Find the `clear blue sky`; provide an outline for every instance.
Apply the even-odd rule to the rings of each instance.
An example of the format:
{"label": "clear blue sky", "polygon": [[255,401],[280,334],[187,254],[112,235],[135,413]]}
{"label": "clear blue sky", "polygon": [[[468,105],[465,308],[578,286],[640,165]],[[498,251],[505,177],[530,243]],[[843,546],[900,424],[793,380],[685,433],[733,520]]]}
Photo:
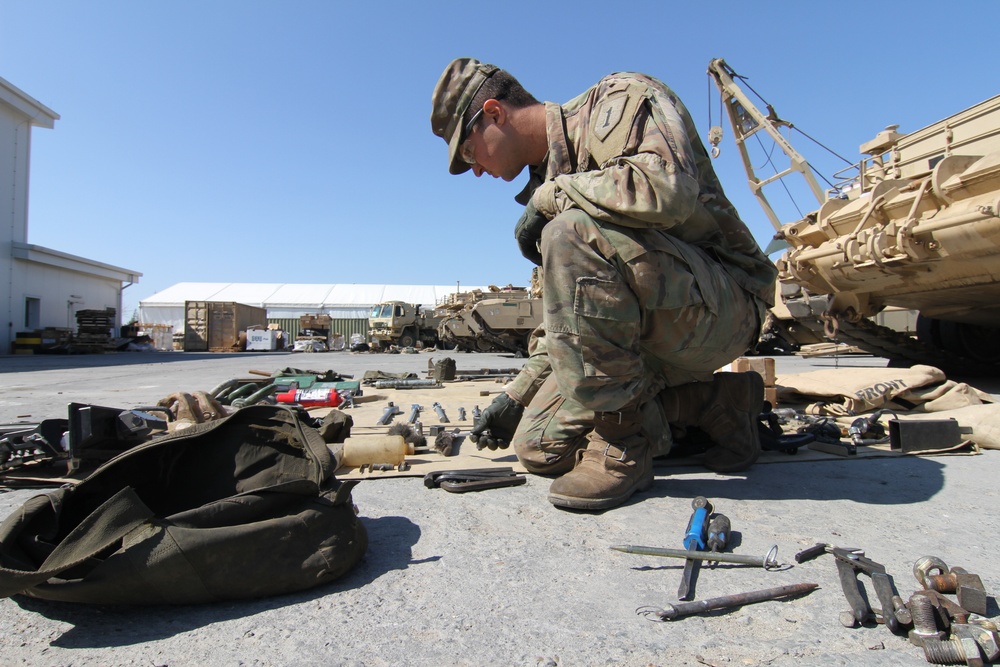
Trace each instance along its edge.
{"label": "clear blue sky", "polygon": [[[661,78],[683,98],[705,138],[710,124],[706,64],[722,56],[789,121],[848,158],[856,159],[859,145],[893,122],[907,133],[1000,92],[995,33],[1000,6],[995,0],[945,3],[927,0],[883,2],[544,2],[340,2],[316,0],[0,0],[0,75],[62,116],[53,129],[33,132],[29,226],[29,242],[143,272],[141,282],[125,291],[125,320],[140,300],[181,281],[339,283],[526,284],[532,266],[519,255],[511,233],[521,209],[512,198],[524,183],[447,174],[445,143],[429,131],[430,94],[442,69],[455,56],[472,56],[508,69],[538,98],[563,103],[611,71],[640,70]],[[763,246],[774,232],[749,192],[728,126],[716,168],[728,192]],[[826,174],[841,166],[793,136],[796,146]],[[720,122],[713,88],[712,122]]]}

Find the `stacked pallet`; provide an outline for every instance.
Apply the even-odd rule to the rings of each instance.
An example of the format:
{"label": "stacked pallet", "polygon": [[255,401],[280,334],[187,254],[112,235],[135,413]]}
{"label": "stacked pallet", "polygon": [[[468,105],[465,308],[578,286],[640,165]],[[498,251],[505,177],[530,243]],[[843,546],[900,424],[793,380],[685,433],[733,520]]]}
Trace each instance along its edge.
{"label": "stacked pallet", "polygon": [[81,310],[76,312],[77,332],[73,339],[72,344],[74,351],[81,352],[99,353],[115,349],[112,339],[111,334],[115,326],[116,312],[115,308],[106,308],[102,310]]}

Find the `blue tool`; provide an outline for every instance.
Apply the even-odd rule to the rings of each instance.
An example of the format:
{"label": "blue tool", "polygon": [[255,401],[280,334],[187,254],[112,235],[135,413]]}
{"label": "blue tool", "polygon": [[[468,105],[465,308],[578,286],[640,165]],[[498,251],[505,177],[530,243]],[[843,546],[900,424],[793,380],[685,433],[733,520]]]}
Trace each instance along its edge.
{"label": "blue tool", "polygon": [[[705,497],[699,496],[692,500],[693,513],[688,525],[683,543],[685,548],[689,551],[701,551],[705,550],[710,515],[713,509],[712,505]],[[681,583],[678,592],[678,600],[690,600],[693,596],[693,589],[692,584],[695,568],[700,561],[690,558],[685,560],[685,565]]]}
{"label": "blue tool", "polygon": [[704,497],[699,496],[692,500],[692,506],[694,511],[689,522],[683,544],[686,549],[705,550],[706,545],[705,541],[709,517],[712,511],[712,504]]}

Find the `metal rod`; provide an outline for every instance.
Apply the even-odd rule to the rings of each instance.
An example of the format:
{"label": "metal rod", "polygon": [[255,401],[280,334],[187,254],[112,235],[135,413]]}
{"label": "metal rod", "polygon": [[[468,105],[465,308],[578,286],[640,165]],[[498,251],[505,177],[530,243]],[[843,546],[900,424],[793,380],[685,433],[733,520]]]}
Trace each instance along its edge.
{"label": "metal rod", "polygon": [[671,620],[685,616],[718,609],[738,607],[748,604],[776,599],[783,597],[807,594],[819,587],[816,583],[801,583],[773,588],[691,602],[684,602],[676,604],[667,604],[665,609],[653,610],[647,608],[641,609],[639,613],[653,614],[661,620]]}
{"label": "metal rod", "polygon": [[769,570],[781,567],[776,558],[777,546],[773,545],[764,557],[717,552],[697,551],[630,545],[616,545],[609,547],[614,550],[626,553],[662,557],[667,557],[706,561],[746,564],[758,566]]}

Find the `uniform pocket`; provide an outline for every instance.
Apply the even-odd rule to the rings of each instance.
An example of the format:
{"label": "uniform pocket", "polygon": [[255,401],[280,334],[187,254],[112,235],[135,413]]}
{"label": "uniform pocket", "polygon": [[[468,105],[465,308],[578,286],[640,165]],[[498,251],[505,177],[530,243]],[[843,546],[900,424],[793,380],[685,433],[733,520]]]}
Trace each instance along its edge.
{"label": "uniform pocket", "polygon": [[619,378],[632,376],[642,369],[637,355],[640,329],[640,309],[635,293],[621,280],[610,280],[593,277],[582,277],[577,279],[574,307],[585,376]]}

